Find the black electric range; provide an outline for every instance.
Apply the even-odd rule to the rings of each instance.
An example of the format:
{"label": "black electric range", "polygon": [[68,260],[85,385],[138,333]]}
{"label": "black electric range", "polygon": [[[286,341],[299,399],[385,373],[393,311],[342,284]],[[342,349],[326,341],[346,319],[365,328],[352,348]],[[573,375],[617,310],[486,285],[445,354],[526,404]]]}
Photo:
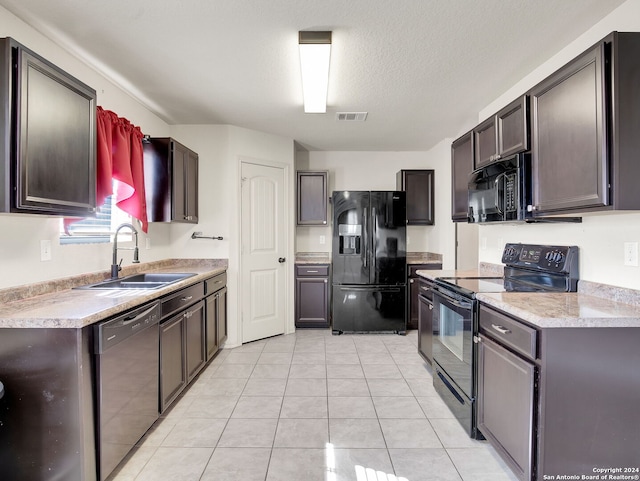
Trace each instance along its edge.
{"label": "black electric range", "polygon": [[476,374],[477,354],[474,339],[478,331],[478,305],[476,293],[524,292],[572,292],[576,290],[578,278],[578,248],[574,246],[556,246],[525,244],[507,244],[503,252],[504,276],[451,277],[435,278],[433,288],[433,338],[432,342],[434,375],[434,386],[472,438],[484,439],[476,426]]}

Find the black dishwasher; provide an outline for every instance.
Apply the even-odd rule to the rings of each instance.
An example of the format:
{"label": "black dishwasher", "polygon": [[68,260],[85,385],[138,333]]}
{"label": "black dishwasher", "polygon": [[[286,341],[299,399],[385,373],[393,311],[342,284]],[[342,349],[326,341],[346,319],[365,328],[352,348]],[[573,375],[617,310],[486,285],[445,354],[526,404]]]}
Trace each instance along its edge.
{"label": "black dishwasher", "polygon": [[148,304],[101,323],[95,326],[95,340],[97,395],[97,455],[99,470],[99,479],[104,480],[114,469],[158,418],[159,374],[159,337],[160,303]]}

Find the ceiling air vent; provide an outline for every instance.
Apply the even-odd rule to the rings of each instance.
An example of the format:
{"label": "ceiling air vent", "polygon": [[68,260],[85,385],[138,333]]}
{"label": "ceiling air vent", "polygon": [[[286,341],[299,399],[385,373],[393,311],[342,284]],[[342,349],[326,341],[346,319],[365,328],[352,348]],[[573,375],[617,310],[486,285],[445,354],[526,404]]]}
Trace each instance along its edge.
{"label": "ceiling air vent", "polygon": [[365,121],[367,117],[367,112],[336,112],[336,121]]}

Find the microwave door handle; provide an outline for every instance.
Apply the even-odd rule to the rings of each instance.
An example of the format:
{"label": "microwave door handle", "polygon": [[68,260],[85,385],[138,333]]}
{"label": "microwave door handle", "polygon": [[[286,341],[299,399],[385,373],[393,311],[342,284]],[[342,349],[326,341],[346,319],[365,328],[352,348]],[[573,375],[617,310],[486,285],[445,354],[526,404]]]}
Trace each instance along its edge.
{"label": "microwave door handle", "polygon": [[502,210],[501,208],[501,204],[502,204],[500,196],[500,191],[498,187],[499,182],[506,177],[506,173],[500,173],[496,178],[494,182],[495,200],[495,206],[497,210],[500,214],[504,214],[503,208]]}

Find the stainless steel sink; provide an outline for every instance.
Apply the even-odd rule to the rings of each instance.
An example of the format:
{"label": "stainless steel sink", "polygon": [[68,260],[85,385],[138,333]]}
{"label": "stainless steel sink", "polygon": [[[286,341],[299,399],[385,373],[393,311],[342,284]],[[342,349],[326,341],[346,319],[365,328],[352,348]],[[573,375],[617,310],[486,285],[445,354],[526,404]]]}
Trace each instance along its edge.
{"label": "stainless steel sink", "polygon": [[155,289],[166,286],[179,281],[197,275],[194,273],[141,273],[117,279],[112,279],[94,284],[76,287],[75,289],[107,290],[128,289]]}

